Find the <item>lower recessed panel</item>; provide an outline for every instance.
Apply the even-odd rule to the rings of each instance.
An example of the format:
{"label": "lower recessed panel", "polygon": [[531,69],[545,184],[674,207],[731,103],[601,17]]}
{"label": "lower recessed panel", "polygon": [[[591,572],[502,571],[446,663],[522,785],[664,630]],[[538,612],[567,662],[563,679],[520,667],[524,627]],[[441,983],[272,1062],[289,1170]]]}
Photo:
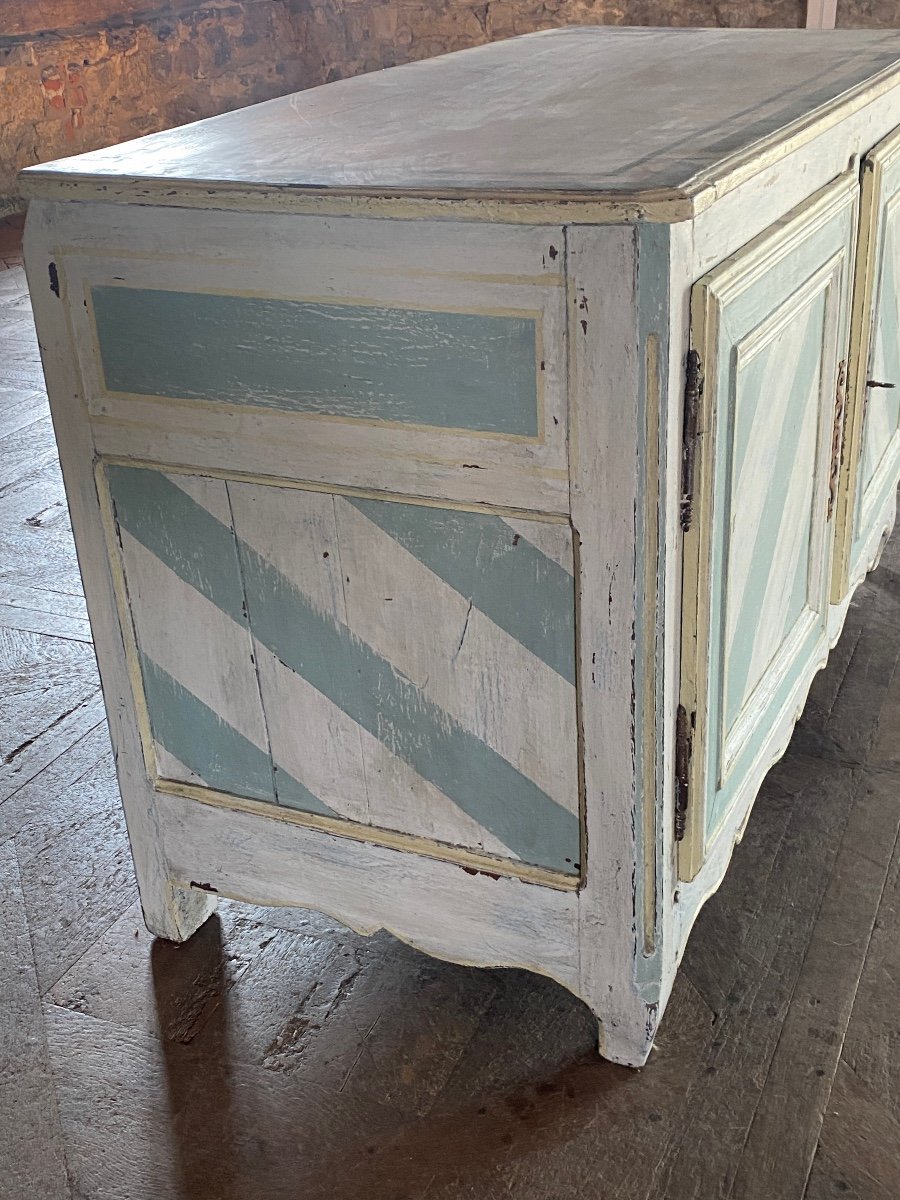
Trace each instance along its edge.
{"label": "lower recessed panel", "polygon": [[574,875],[579,872],[580,846],[574,653],[574,589],[571,532],[567,524],[379,499],[235,481],[110,464],[106,469],[144,705],[158,776],[376,829],[383,829]]}

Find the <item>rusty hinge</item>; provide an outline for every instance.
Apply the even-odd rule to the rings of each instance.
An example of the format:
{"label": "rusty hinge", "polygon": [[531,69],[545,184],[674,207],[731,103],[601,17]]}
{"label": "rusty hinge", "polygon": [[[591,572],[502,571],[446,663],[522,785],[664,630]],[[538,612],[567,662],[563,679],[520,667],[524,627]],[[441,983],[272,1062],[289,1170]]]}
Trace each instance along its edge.
{"label": "rusty hinge", "polygon": [[703,387],[702,366],[699,354],[694,348],[688,351],[686,366],[686,383],[685,387],[681,479],[680,523],[682,531],[686,532],[690,529],[693,516],[695,463],[698,433],[699,410]]}
{"label": "rusty hinge", "polygon": [[685,835],[690,785],[690,763],[692,751],[693,722],[683,705],[679,704],[676,715],[675,756],[675,824],[674,835],[676,841],[682,841]]}
{"label": "rusty hinge", "polygon": [[830,522],[833,515],[837,494],[840,471],[846,392],[846,360],[841,360],[838,366],[835,401],[834,425],[833,425],[827,518]]}

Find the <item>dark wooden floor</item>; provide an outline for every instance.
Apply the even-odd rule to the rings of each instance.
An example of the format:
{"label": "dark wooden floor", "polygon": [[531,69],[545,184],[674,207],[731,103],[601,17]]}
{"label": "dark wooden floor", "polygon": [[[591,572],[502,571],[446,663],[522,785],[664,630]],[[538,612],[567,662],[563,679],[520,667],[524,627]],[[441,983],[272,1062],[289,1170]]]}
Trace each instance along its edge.
{"label": "dark wooden floor", "polygon": [[898,1200],[900,1192],[900,853],[900,538],[895,537],[878,572],[862,587],[828,668],[818,679],[789,753],[768,779],[725,884],[698,921],[650,1064],[639,1073],[605,1064],[594,1053],[594,1023],[580,1003],[548,980],[517,972],[472,970],[429,960],[383,934],[367,940],[300,910],[259,910],[230,903],[185,947],[153,942],[142,926],[14,230],[0,226],[0,432],[0,1196],[5,1200],[464,1200],[718,1200]]}

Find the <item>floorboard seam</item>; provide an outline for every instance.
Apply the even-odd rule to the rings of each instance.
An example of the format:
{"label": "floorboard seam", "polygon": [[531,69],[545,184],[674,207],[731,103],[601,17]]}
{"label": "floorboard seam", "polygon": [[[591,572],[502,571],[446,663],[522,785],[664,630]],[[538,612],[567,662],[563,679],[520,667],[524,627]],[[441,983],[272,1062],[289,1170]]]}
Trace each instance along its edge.
{"label": "floorboard seam", "polygon": [[806,1197],[816,1155],[820,1147],[821,1132],[833,1089],[837,1071],[843,1058],[843,1050],[861,982],[870,950],[878,914],[890,871],[890,863],[900,841],[900,831],[895,837],[891,858],[886,869],[878,903],[872,918],[865,950],[853,990],[851,1002],[848,1009],[848,1017],[842,1032],[834,1071],[822,1110],[815,1146],[809,1160],[803,1185],[802,1196]]}
{"label": "floorboard seam", "polygon": [[52,1089],[52,1104],[56,1119],[63,1165],[66,1177],[66,1186],[71,1200],[73,1193],[71,1172],[69,1166],[67,1148],[59,1108],[57,1079],[53,1056],[51,1052],[47,1028],[45,1008],[37,982],[37,962],[31,921],[25,896],[25,890],[22,884],[22,874],[16,838],[14,836],[11,840],[11,849],[16,872],[19,878],[19,886],[22,899],[22,910],[25,922],[35,981],[35,987],[40,999],[40,1018],[46,1052],[47,1070]]}
{"label": "floorboard seam", "polygon": [[[55,757],[45,764],[32,776],[20,783],[15,789],[0,801],[0,808],[14,798],[26,787],[33,783],[46,771],[56,763],[77,744],[95,732],[106,721],[105,716],[78,737],[71,743],[63,748]],[[76,783],[87,773],[87,770],[71,782]],[[97,692],[87,699],[95,699]]]}
{"label": "floorboard seam", "polygon": [[[862,784],[861,771],[854,781],[853,801],[847,809],[845,824],[837,847],[831,861],[828,877],[821,891],[820,898],[815,910],[815,916],[810,927],[810,934],[791,987],[785,1011],[785,1017],[766,1067],[765,1074],[742,1142],[740,1151],[735,1158],[732,1181],[727,1193],[728,1197],[733,1196],[748,1142],[750,1138],[777,1054],[783,1038],[788,1017],[793,1006],[796,993],[809,953],[814,931],[819,921],[823,907],[847,833],[850,817],[858,799],[858,790]],[[803,1186],[804,1193],[808,1185],[808,1179],[815,1153],[815,1148],[809,1161]],[[840,1041],[842,1046],[846,1030],[846,1024]],[[835,1074],[840,1058],[839,1053],[835,1063]],[[823,1115],[818,1122],[820,1131]],[[871,937],[870,928],[867,950]],[[827,1109],[827,1098],[824,1105]],[[854,1001],[856,992],[854,988]]]}

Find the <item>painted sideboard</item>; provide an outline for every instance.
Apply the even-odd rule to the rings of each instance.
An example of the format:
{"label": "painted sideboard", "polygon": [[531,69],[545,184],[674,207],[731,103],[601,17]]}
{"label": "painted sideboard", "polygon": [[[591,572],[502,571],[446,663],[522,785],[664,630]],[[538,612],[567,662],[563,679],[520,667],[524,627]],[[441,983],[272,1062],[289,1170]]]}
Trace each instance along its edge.
{"label": "painted sideboard", "polygon": [[154,934],[184,941],[225,897],[322,909],[363,933],[385,928],[424,951],[465,964],[522,967],[548,975],[583,998],[599,1019],[601,1053],[627,1065],[645,1062],[696,912],[721,881],[765,773],[785,749],[813,678],[838,636],[851,598],[893,524],[899,467],[900,33],[572,28],[529,36],[346,81],[26,172],[28,274],[145,917]]}

